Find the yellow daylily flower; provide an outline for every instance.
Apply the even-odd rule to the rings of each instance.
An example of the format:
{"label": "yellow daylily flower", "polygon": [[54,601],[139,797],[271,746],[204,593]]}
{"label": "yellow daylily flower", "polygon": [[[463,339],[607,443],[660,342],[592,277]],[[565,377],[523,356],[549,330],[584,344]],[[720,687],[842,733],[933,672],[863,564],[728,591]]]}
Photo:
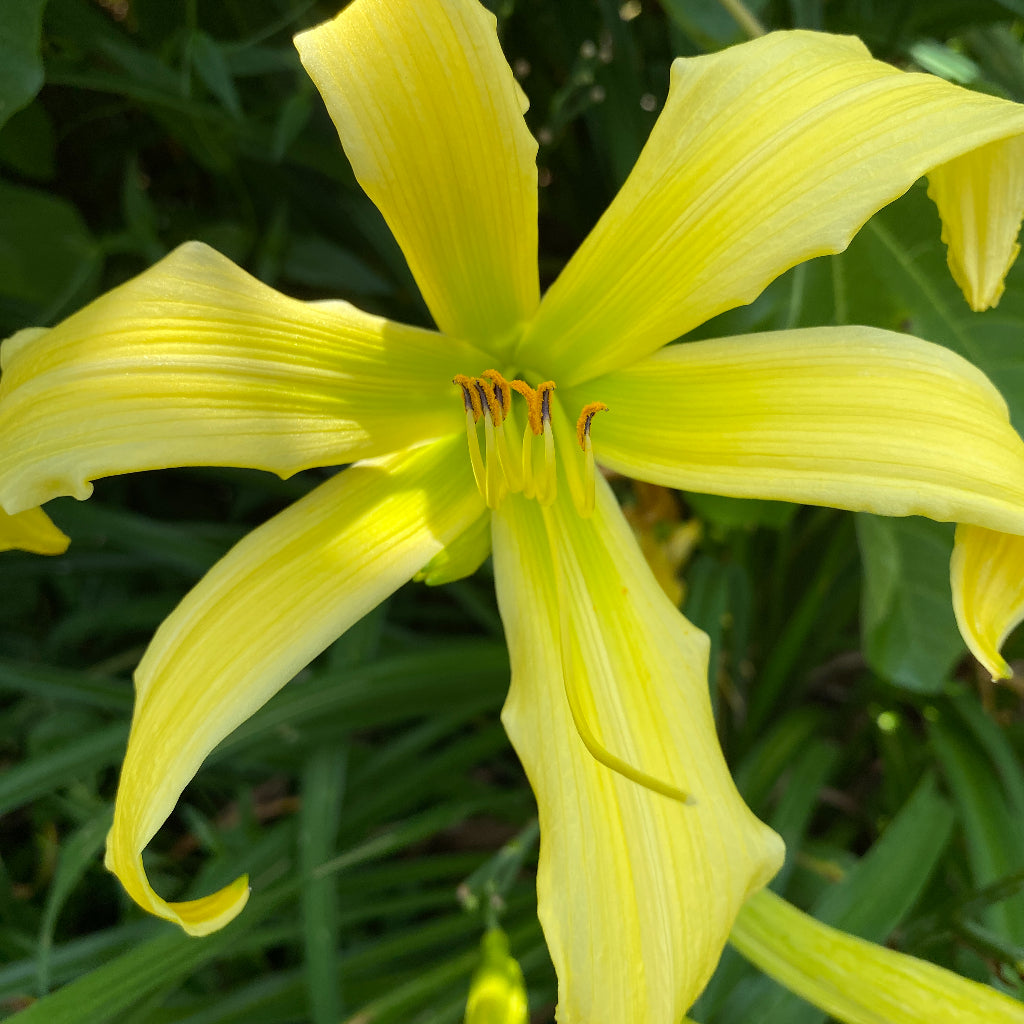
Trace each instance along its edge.
{"label": "yellow daylily flower", "polygon": [[29,508],[15,514],[11,515],[0,509],[0,551],[18,549],[39,554],[62,554],[69,546],[69,538],[59,530],[44,512],[38,508]]}
{"label": "yellow daylily flower", "polygon": [[731,944],[766,974],[845,1024],[1024,1024],[1024,1005],[989,986],[970,980],[936,965],[859,938],[819,922],[766,889],[754,895],[743,908],[730,937]]}
{"label": "yellow daylily flower", "polygon": [[957,527],[951,565],[951,579],[954,609],[960,631],[972,652],[994,680],[1012,678],[1013,672],[999,651],[1013,629],[1024,617],[1024,537],[970,524],[962,524]]}
{"label": "yellow daylily flower", "polygon": [[288,475],[304,468],[354,463],[241,541],[207,574],[158,631],[136,672],[136,703],[106,860],[139,905],[199,936],[224,925],[247,901],[246,878],[196,902],[168,903],[150,888],[140,856],[209,751],[350,625],[414,575],[436,583],[473,571],[493,546],[498,598],[510,649],[513,680],[502,718],[537,796],[540,817],[539,912],[557,972],[561,1022],[676,1024],[708,979],[740,908],[778,869],[783,847],[740,800],[718,747],[707,691],[708,639],[685,620],[659,587],[596,463],[667,486],[953,520],[1024,536],[1024,447],[995,388],[969,363],[941,347],[885,331],[847,326],[663,346],[714,314],[748,301],[781,272],[809,257],[841,250],[869,216],[928,172],[939,182],[951,260],[979,306],[996,301],[1021,216],[1007,168],[1024,127],[1024,108],[873,61],[858,40],[804,32],[777,33],[711,56],[677,60],[666,105],[631,177],[543,300],[537,274],[536,145],[524,122],[524,99],[500,50],[493,17],[474,0],[356,0],[334,19],[295,38],[303,62],[326,101],[355,174],[398,238],[439,331],[403,326],[340,302],[305,303],[277,294],[204,245],[192,242],[48,331],[22,331],[3,345],[0,387],[0,505],[13,514],[63,493],[86,499],[97,476],[187,464],[249,466]]}

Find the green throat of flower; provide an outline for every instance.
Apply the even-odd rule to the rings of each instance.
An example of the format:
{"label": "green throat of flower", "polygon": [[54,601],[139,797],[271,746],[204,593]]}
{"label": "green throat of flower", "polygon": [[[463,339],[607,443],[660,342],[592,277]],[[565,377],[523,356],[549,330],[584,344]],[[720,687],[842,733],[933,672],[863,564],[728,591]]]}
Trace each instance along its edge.
{"label": "green throat of flower", "polygon": [[[557,495],[558,477],[551,411],[552,393],[557,385],[551,381],[544,381],[535,388],[521,379],[508,380],[495,369],[489,369],[476,378],[458,374],[452,380],[462,388],[470,457],[477,486],[489,508],[496,509],[508,493],[520,493],[544,506],[552,505]],[[582,454],[582,472],[568,473],[567,478],[574,503],[581,516],[588,517],[593,513],[595,498],[595,463],[590,434],[594,415],[609,408],[602,402],[591,402],[582,408],[576,423],[577,440]],[[513,391],[525,400],[526,421],[521,442],[517,440],[517,418],[512,401]],[[484,446],[482,451],[478,426],[483,422]]]}

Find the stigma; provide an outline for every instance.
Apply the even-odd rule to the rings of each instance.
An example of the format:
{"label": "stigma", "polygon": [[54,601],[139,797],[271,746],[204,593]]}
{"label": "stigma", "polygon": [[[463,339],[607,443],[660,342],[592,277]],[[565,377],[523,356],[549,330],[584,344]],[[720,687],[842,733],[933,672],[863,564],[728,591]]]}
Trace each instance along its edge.
{"label": "stigma", "polygon": [[[556,387],[553,381],[544,381],[535,388],[521,379],[506,380],[497,370],[489,369],[476,378],[458,374],[452,380],[462,389],[470,458],[476,483],[488,507],[496,510],[508,493],[520,493],[544,506],[552,504],[558,494],[558,472],[555,440],[552,423],[552,394]],[[568,467],[566,475],[575,506],[582,517],[591,516],[595,502],[595,462],[590,435],[594,415],[609,408],[602,402],[593,402],[584,406],[577,419],[576,434],[583,464]],[[513,391],[524,400],[525,423],[512,401]],[[484,436],[482,449],[480,438],[481,422]],[[517,428],[523,426],[521,440]]]}

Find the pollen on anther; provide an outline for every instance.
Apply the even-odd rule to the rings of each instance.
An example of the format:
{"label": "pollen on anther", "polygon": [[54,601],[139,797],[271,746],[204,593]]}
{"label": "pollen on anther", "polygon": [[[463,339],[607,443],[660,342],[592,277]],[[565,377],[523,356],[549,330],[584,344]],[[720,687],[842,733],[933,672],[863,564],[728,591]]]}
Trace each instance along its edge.
{"label": "pollen on anther", "polygon": [[465,408],[467,413],[472,412],[474,423],[478,422],[483,412],[482,404],[473,379],[463,374],[458,374],[451,380],[462,388]]}
{"label": "pollen on anther", "polygon": [[543,426],[550,423],[551,415],[550,407],[551,399],[551,392],[555,389],[556,385],[553,381],[546,381],[538,385],[537,392],[540,402],[540,418]]}
{"label": "pollen on anther", "polygon": [[503,422],[504,416],[503,408],[494,386],[489,379],[481,377],[475,379],[473,383],[493,425],[498,426]]}
{"label": "pollen on anther", "polygon": [[490,381],[493,387],[495,395],[501,406],[503,418],[507,418],[511,408],[511,392],[509,383],[495,368],[484,371],[481,377]]}
{"label": "pollen on anther", "polygon": [[534,435],[539,435],[542,431],[539,403],[537,393],[528,383],[517,378],[509,382],[510,388],[523,396],[526,401],[529,427]]}
{"label": "pollen on anther", "polygon": [[584,406],[577,421],[577,436],[581,449],[586,450],[586,442],[590,435],[591,423],[595,415],[601,411],[607,411],[608,407],[605,403],[599,402],[593,402]]}

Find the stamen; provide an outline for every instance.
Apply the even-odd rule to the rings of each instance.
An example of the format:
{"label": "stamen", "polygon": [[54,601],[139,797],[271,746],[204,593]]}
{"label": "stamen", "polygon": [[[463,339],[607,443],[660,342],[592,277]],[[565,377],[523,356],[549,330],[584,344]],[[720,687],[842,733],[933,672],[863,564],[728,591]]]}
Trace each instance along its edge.
{"label": "stamen", "polygon": [[528,424],[524,431],[522,442],[522,459],[523,493],[526,498],[531,499],[535,497],[536,493],[535,479],[532,467],[532,450],[534,438],[532,427]]}
{"label": "stamen", "polygon": [[477,422],[482,414],[482,408],[479,397],[474,386],[474,380],[466,375],[459,374],[453,377],[453,382],[461,387],[463,392],[464,402],[467,413],[472,412],[473,418],[473,423]]}
{"label": "stamen", "polygon": [[544,446],[544,466],[543,475],[536,486],[536,500],[542,505],[551,505],[557,496],[557,479],[554,438],[551,423],[551,394],[556,385],[551,381],[546,381],[538,385],[534,396],[538,406],[538,417],[541,423]]}
{"label": "stamen", "polygon": [[584,474],[582,500],[577,503],[579,514],[584,518],[589,518],[592,514],[595,506],[596,496],[595,461],[590,433],[592,420],[599,411],[608,411],[608,406],[601,402],[593,402],[583,407],[577,422],[577,436],[584,453]]}
{"label": "stamen", "polygon": [[541,505],[550,505],[555,501],[557,494],[557,474],[556,469],[554,436],[549,422],[545,422],[543,434],[544,450],[544,466],[543,475],[538,483],[536,499]]}
{"label": "stamen", "polygon": [[[482,380],[491,386],[497,408],[500,412],[500,418],[495,420],[496,440],[500,465],[509,491],[516,493],[523,489],[523,476],[521,471],[522,455],[513,456],[503,424],[504,420],[509,417],[511,409],[511,388],[509,383],[496,369],[489,369],[481,375]],[[492,406],[491,411],[493,416],[496,410]]]}
{"label": "stamen", "polygon": [[503,417],[501,404],[495,393],[494,387],[490,380],[479,377],[473,381],[473,386],[480,399],[484,412],[486,486],[484,492],[485,501],[490,508],[497,509],[506,492],[505,482],[502,476],[501,457],[496,451],[496,431],[500,432]]}
{"label": "stamen", "polygon": [[503,419],[508,417],[511,406],[511,395],[509,382],[496,370],[490,369],[484,372],[481,376],[492,383],[496,395],[502,407],[502,415]]}
{"label": "stamen", "polygon": [[486,465],[486,489],[484,495],[485,501],[490,508],[497,509],[506,492],[505,482],[502,475],[500,457],[496,452],[495,437],[495,427],[490,415],[485,415],[484,420]]}
{"label": "stamen", "polygon": [[592,421],[597,412],[608,410],[608,406],[602,402],[593,402],[584,406],[579,416],[576,427],[578,440],[582,450],[586,451],[586,441],[588,441],[590,436],[590,430]]}
{"label": "stamen", "polygon": [[[507,492],[520,492],[546,506],[556,501],[558,485],[557,452],[553,430],[553,416],[561,412],[553,407],[552,393],[557,385],[552,381],[544,381],[535,388],[521,379],[508,380],[493,367],[475,378],[457,374],[453,379],[462,389],[467,418],[471,460],[478,485],[489,507],[496,509]],[[574,504],[583,517],[591,515],[595,505],[595,464],[590,438],[591,423],[595,414],[608,408],[604,403],[594,402],[584,406],[577,421],[577,438],[584,455],[583,480],[574,462],[565,464]],[[511,396],[513,391],[525,398],[528,422],[519,451],[504,428],[511,415]],[[483,418],[485,442],[483,454],[475,428]],[[543,447],[543,459],[533,451],[537,443]]]}
{"label": "stamen", "polygon": [[482,408],[472,378],[460,374],[453,377],[453,382],[462,388],[466,413],[466,427],[470,458],[475,481],[480,492],[486,500],[487,488],[486,477],[476,424],[482,414]]}
{"label": "stamen", "polygon": [[547,381],[540,384],[537,389],[537,393],[540,397],[540,417],[543,425],[546,427],[550,425],[551,415],[551,392],[555,389],[556,385],[551,381]]}
{"label": "stamen", "polygon": [[510,387],[524,397],[527,402],[529,427],[534,435],[539,435],[542,430],[542,425],[540,411],[540,404],[537,397],[537,392],[527,383],[519,379],[515,379],[510,382]]}
{"label": "stamen", "polygon": [[487,489],[486,482],[486,476],[476,424],[472,408],[466,413],[466,426],[470,458],[475,481],[480,492],[486,500]]}
{"label": "stamen", "polygon": [[488,379],[481,377],[474,380],[474,385],[486,410],[495,426],[499,425],[504,420],[504,413],[501,402],[496,394],[494,384]]}

